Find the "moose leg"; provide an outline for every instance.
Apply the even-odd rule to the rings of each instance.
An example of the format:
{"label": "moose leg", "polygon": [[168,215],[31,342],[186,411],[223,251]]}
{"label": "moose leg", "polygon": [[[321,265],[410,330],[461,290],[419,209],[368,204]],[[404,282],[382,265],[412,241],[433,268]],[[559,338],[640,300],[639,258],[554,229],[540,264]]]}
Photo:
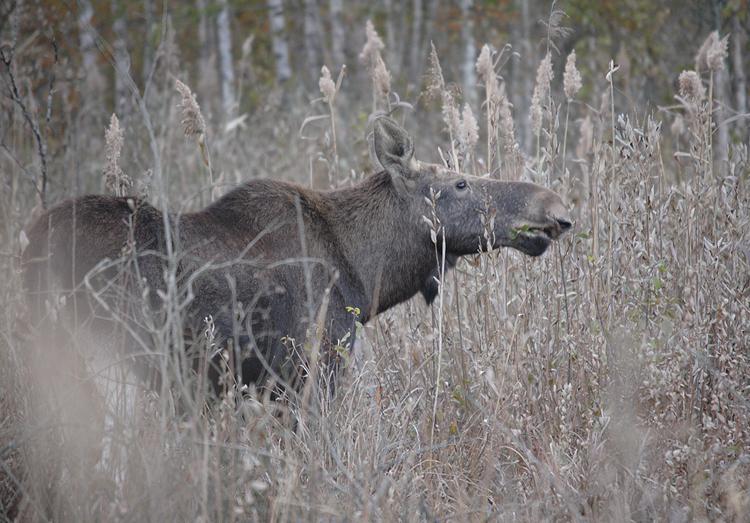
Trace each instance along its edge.
{"label": "moose leg", "polygon": [[208,358],[207,378],[212,390],[218,396],[222,395],[233,381],[240,385],[255,384],[261,386],[270,381],[281,382],[279,359],[279,352],[284,350],[274,333],[258,322],[254,322],[256,328],[249,332],[238,325],[234,325],[228,314],[219,314],[214,320],[216,346],[210,349],[212,353]]}

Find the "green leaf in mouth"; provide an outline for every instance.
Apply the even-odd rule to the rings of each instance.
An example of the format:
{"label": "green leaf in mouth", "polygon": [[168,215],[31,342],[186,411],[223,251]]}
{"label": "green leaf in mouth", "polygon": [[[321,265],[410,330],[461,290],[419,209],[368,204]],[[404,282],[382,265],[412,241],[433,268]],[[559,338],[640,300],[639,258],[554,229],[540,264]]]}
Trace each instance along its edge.
{"label": "green leaf in mouth", "polygon": [[519,227],[513,227],[511,230],[511,239],[513,240],[517,239],[518,235],[522,233],[530,232],[532,229],[532,227],[528,225],[523,225]]}

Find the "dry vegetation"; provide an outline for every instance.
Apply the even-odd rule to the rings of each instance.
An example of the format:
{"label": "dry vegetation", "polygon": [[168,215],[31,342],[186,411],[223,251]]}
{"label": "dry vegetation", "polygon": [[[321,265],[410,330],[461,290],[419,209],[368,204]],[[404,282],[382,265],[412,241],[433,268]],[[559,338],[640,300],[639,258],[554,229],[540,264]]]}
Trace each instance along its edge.
{"label": "dry vegetation", "polygon": [[[77,78],[53,78],[63,107],[52,107],[53,118],[65,120],[66,135],[52,134],[44,98],[35,106],[25,84],[38,80],[39,63],[4,53],[3,88],[18,84],[18,99],[3,99],[2,206],[0,385],[0,510],[29,521],[412,520],[703,520],[747,521],[750,516],[750,173],[746,144],[730,145],[727,162],[715,162],[712,78],[726,57],[725,42],[714,36],[696,60],[696,71],[680,74],[675,107],[651,115],[618,99],[616,66],[581,79],[570,57],[563,79],[553,78],[551,63],[566,60],[551,48],[539,67],[531,107],[510,107],[498,69],[504,60],[485,47],[476,66],[487,98],[476,116],[446,81],[433,48],[425,118],[448,132],[430,137],[412,125],[411,109],[392,92],[381,39],[371,25],[361,59],[372,75],[372,106],[392,109],[422,144],[441,136],[445,141],[416,151],[422,158],[442,159],[471,173],[534,181],[553,187],[571,203],[576,230],[538,260],[507,251],[464,259],[446,278],[431,309],[418,297],[379,316],[364,328],[335,399],[321,408],[294,408],[295,429],[286,408],[251,390],[205,408],[199,396],[188,413],[176,414],[186,381],[175,355],[162,358],[172,377],[159,394],[145,390],[119,366],[93,359],[88,369],[76,368],[66,351],[106,350],[100,340],[68,346],[68,336],[25,330],[17,255],[26,240],[20,230],[41,204],[29,180],[39,188],[45,153],[47,196],[88,190],[149,191],[151,200],[195,207],[244,177],[271,174],[321,186],[347,184],[366,175],[363,118],[336,121],[343,96],[363,100],[360,115],[371,111],[369,93],[347,93],[347,83],[326,69],[319,83],[323,98],[309,108],[269,97],[263,110],[225,128],[205,122],[191,89],[179,82],[179,55],[168,40],[160,47],[151,93],[109,123],[106,146],[79,151],[77,133],[96,130],[97,101],[77,101],[83,109],[67,112]],[[179,308],[164,326],[155,326],[153,353],[168,355]],[[532,118],[535,146],[523,154],[514,137],[514,119]],[[105,173],[79,170],[76,154],[97,155]],[[577,100],[582,81],[587,88],[594,108]],[[54,324],[55,298],[50,297],[48,324]],[[263,130],[244,140],[247,126]],[[58,155],[50,159],[48,143],[54,141]]]}

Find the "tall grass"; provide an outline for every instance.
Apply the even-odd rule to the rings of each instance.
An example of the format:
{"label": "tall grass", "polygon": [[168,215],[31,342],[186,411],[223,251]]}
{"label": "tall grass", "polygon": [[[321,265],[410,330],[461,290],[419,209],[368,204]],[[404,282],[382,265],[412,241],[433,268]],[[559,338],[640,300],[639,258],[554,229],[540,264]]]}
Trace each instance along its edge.
{"label": "tall grass", "polygon": [[[423,116],[435,126],[445,124],[449,142],[418,150],[475,174],[538,181],[568,196],[576,229],[541,260],[507,252],[465,258],[440,280],[440,297],[430,309],[418,297],[377,317],[365,327],[330,404],[291,412],[259,391],[231,389],[222,401],[209,406],[172,347],[180,326],[179,293],[165,323],[145,324],[149,337],[143,351],[163,362],[166,379],[153,393],[116,362],[102,360],[102,341],[76,331],[52,338],[25,330],[23,298],[16,259],[34,200],[26,167],[11,158],[35,151],[22,110],[8,111],[12,151],[0,159],[11,189],[2,193],[0,388],[0,512],[32,521],[151,520],[431,520],[435,519],[582,520],[718,519],[740,521],[750,518],[750,360],[750,170],[746,145],[731,146],[726,164],[715,163],[712,148],[713,100],[700,92],[712,73],[687,74],[672,113],[644,114],[644,108],[630,107],[615,115],[618,75],[604,70],[584,79],[591,97],[605,96],[601,111],[575,102],[573,88],[559,101],[551,70],[554,54],[544,56],[533,108],[535,144],[525,159],[513,137],[513,118],[525,118],[527,108],[510,108],[496,69],[501,65],[486,46],[478,65],[486,94],[484,117],[474,118],[471,107],[459,114],[457,96],[441,75],[435,83],[443,113]],[[336,108],[347,82],[334,83],[325,70],[320,85],[328,107],[331,142],[310,140],[286,142],[304,116],[296,107],[267,108],[247,121],[268,131],[248,147],[230,131],[212,130],[211,157],[203,140],[199,158],[177,131],[180,118],[172,85],[155,85],[144,106],[154,114],[155,138],[174,208],[209,189],[199,163],[235,182],[245,176],[244,164],[307,181],[307,157],[331,157],[322,176],[311,176],[309,183],[344,184],[347,166],[359,178],[365,141],[355,151],[337,147],[337,137],[362,127]],[[405,108],[391,90],[379,37],[368,24],[374,109]],[[135,108],[116,125],[123,150],[118,164],[135,174],[149,164],[139,153],[138,114]],[[48,166],[58,168],[82,151],[71,142]],[[672,136],[662,124],[679,115],[688,125],[682,136]],[[583,120],[579,146],[572,147],[568,120]],[[79,179],[60,179],[58,187],[92,187],[84,172]],[[48,297],[48,324],[55,323],[60,298]],[[188,87],[179,83],[183,107],[197,102]],[[402,113],[420,145],[431,140]],[[89,131],[93,123],[69,122],[69,133]],[[174,67],[174,60],[162,60],[159,67]],[[210,324],[203,340],[211,346]],[[564,129],[558,122],[564,104]],[[110,117],[93,105],[94,114]]]}

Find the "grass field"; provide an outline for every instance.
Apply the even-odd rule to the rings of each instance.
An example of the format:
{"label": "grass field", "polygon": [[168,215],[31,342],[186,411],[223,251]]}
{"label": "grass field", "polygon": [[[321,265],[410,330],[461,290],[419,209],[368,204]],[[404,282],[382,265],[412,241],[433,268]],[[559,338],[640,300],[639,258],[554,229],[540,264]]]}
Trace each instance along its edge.
{"label": "grass field", "polygon": [[[171,208],[196,208],[243,179],[259,176],[283,177],[318,187],[348,185],[368,174],[364,128],[370,97],[336,85],[336,74],[321,78],[322,100],[312,107],[270,96],[263,109],[228,129],[201,122],[196,101],[168,74],[179,57],[167,58],[147,100],[133,103],[105,135],[102,123],[110,120],[96,100],[77,100],[78,110],[65,112],[73,94],[64,91],[55,113],[65,133],[44,123],[44,106],[32,108],[24,86],[39,72],[34,63],[19,62],[3,69],[5,86],[20,85],[19,98],[0,101],[4,132],[0,271],[0,511],[24,521],[467,520],[677,521],[700,520],[749,521],[750,513],[750,173],[747,144],[731,144],[724,155],[715,150],[712,81],[726,54],[717,39],[697,73],[664,72],[678,79],[675,107],[654,111],[618,100],[618,70],[601,70],[579,81],[570,67],[563,78],[551,78],[550,61],[541,62],[531,107],[509,107],[490,56],[476,64],[486,96],[480,113],[465,110],[445,80],[433,53],[429,80],[432,101],[413,112],[394,103],[384,63],[372,59],[373,105],[392,107],[416,140],[418,157],[430,161],[446,160],[472,174],[534,181],[557,190],[570,203],[575,229],[538,260],[508,250],[464,258],[444,279],[437,301],[429,308],[419,295],[368,322],[346,368],[335,399],[322,409],[299,409],[289,416],[285,406],[256,393],[232,394],[207,410],[199,400],[187,415],[175,415],[175,394],[158,394],[133,381],[121,364],[103,373],[101,340],[68,344],[62,336],[26,331],[18,256],[25,240],[22,230],[41,205],[28,177],[39,182],[42,166],[47,170],[49,197],[105,190],[147,193],[154,203],[169,198]],[[514,120],[531,117],[535,144],[522,153],[514,135]],[[170,323],[153,332],[155,353],[169,354]],[[365,99],[355,118],[338,118],[339,104]],[[185,381],[176,364],[164,389],[178,391]],[[86,370],[72,366],[71,349],[92,362]],[[29,122],[47,132],[43,149]],[[58,80],[65,90],[90,79]],[[48,328],[60,303],[50,297]],[[578,100],[582,80],[589,103]],[[256,131],[252,140],[242,138],[248,126]]]}

